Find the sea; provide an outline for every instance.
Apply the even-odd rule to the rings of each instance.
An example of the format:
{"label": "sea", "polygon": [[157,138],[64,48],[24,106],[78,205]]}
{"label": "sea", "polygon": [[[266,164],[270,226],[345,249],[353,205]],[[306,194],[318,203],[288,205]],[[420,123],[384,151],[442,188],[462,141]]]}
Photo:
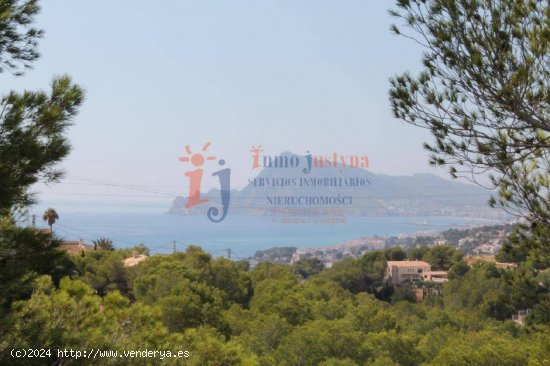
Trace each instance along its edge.
{"label": "sea", "polygon": [[[251,258],[256,251],[277,247],[317,248],[331,246],[362,237],[399,235],[419,232],[442,231],[451,228],[464,228],[476,226],[497,224],[494,220],[458,217],[348,217],[345,223],[316,223],[298,224],[276,223],[268,216],[242,216],[228,215],[221,223],[212,223],[206,216],[198,215],[178,216],[160,212],[120,213],[85,213],[72,212],[62,214],[53,227],[55,233],[60,237],[67,240],[82,240],[91,244],[92,240],[104,237],[112,240],[116,248],[128,248],[142,243],[150,249],[151,254],[183,251],[190,245],[199,246],[214,256],[224,256],[230,248],[234,258]],[[39,220],[40,227],[45,225]]]}

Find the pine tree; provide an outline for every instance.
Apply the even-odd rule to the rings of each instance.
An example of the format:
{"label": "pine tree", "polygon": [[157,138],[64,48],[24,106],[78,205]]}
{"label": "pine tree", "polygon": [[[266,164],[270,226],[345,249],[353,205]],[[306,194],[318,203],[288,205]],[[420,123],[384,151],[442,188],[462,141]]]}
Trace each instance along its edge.
{"label": "pine tree", "polygon": [[[423,64],[425,69],[417,76],[406,73],[391,79],[390,99],[394,116],[410,124],[430,130],[435,141],[424,146],[431,154],[430,163],[436,166],[446,166],[453,177],[465,177],[475,182],[499,190],[489,203],[500,207],[513,214],[527,218],[532,226],[524,228],[522,235],[532,237],[530,252],[548,254],[548,234],[550,227],[550,55],[550,15],[548,1],[516,0],[397,0],[396,9],[389,12],[404,23],[405,27],[392,26],[393,32],[415,40],[424,48]],[[489,182],[483,182],[484,173],[490,173]]]}
{"label": "pine tree", "polygon": [[[29,285],[37,274],[48,274],[56,278],[71,268],[66,262],[66,255],[58,249],[59,241],[51,235],[38,232],[33,228],[22,228],[15,225],[13,214],[32,203],[34,199],[28,188],[38,182],[48,183],[57,181],[62,175],[62,171],[55,167],[70,152],[70,145],[65,135],[83,100],[83,90],[67,76],[53,78],[50,91],[25,91],[21,93],[10,91],[0,99],[0,306],[9,306],[12,301],[29,295]],[[39,7],[36,0],[0,0],[0,73],[6,71],[16,76],[21,76],[39,56],[37,43],[44,33],[33,25]],[[57,214],[47,217],[50,228],[56,220]]]}

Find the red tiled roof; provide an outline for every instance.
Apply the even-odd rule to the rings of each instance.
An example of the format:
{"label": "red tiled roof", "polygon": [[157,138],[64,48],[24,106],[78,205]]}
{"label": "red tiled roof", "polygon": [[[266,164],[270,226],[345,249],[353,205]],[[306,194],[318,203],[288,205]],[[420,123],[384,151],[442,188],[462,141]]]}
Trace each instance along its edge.
{"label": "red tiled roof", "polygon": [[387,263],[388,267],[394,266],[401,267],[428,267],[432,266],[428,263],[423,261],[414,260],[416,261],[411,261],[405,260],[407,261],[388,261]]}

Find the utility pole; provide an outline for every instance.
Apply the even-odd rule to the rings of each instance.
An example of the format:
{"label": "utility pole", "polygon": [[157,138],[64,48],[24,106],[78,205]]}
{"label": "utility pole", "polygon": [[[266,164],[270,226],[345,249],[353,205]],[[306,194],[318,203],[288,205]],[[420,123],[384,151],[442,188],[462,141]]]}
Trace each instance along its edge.
{"label": "utility pole", "polygon": [[172,241],[173,245],[173,252],[175,255],[176,251],[176,241],[174,240]]}

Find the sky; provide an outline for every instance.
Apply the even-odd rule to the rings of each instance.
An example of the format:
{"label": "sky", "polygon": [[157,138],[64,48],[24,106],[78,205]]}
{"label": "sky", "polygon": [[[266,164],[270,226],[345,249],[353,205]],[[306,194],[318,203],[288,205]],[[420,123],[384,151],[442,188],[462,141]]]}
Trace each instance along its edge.
{"label": "sky", "polygon": [[[251,176],[250,146],[262,144],[266,154],[274,155],[284,152],[368,156],[371,172],[398,175],[429,172],[446,177],[446,172],[427,166],[428,157],[421,144],[432,139],[427,132],[392,118],[388,97],[389,78],[406,71],[419,72],[422,51],[414,42],[392,34],[388,29],[394,21],[387,13],[394,1],[273,0],[257,1],[90,1],[42,0],[42,11],[36,22],[46,32],[39,49],[42,56],[25,76],[18,78],[2,74],[0,91],[47,88],[53,76],[67,74],[86,90],[86,99],[68,134],[74,150],[63,164],[67,177],[59,184],[48,187],[39,184],[34,188],[43,206],[66,204],[75,208],[117,204],[167,207],[175,194],[185,194],[185,172],[190,167],[178,161],[188,144],[195,151],[210,141],[209,153],[225,160],[232,171],[232,188],[242,187]],[[215,182],[205,181],[206,188]]]}

